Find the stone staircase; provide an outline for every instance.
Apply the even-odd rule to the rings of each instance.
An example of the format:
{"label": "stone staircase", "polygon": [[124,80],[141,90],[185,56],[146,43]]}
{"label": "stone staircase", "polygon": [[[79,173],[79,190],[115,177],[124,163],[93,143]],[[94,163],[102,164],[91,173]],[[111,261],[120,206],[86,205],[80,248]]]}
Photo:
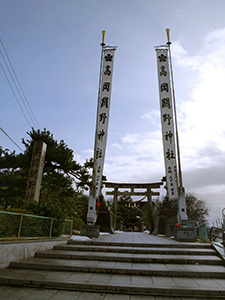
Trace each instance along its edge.
{"label": "stone staircase", "polygon": [[214,299],[218,298],[225,299],[225,269],[223,260],[220,258],[210,244],[190,243],[168,243],[162,244],[144,243],[105,242],[97,239],[83,242],[69,240],[67,245],[56,246],[51,250],[36,253],[35,257],[24,260],[12,262],[10,268],[0,270],[0,284],[9,285],[25,286],[43,288],[66,289],[71,290],[114,293],[162,296],[201,297]]}

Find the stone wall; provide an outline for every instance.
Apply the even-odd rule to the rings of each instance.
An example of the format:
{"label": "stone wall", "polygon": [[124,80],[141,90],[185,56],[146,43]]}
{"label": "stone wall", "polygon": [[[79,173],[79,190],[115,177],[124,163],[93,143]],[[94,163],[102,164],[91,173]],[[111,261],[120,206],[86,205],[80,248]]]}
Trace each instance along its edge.
{"label": "stone wall", "polygon": [[0,243],[0,268],[4,268],[9,266],[11,261],[23,259],[30,257],[33,257],[37,251],[41,251],[48,250],[52,249],[55,245],[63,244],[67,244],[67,240],[63,240],[61,239],[59,240],[49,240],[23,241],[1,242]]}

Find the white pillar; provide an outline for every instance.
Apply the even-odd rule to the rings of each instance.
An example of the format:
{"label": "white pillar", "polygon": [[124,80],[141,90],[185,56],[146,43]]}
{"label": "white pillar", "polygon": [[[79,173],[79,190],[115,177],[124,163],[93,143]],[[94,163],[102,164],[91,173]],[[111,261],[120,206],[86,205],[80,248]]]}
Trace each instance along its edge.
{"label": "white pillar", "polygon": [[89,196],[88,210],[87,219],[87,224],[90,225],[94,225],[96,221],[96,199],[94,190],[91,190]]}
{"label": "white pillar", "polygon": [[182,187],[178,187],[178,196],[179,194],[178,203],[178,219],[179,223],[184,220],[188,220],[188,218],[186,210],[186,204],[185,189]]}

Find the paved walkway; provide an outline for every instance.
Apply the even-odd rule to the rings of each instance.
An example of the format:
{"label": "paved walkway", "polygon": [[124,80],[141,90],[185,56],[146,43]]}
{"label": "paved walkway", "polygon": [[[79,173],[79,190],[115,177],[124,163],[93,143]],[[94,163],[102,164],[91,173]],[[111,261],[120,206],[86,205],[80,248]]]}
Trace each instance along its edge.
{"label": "paved walkway", "polygon": [[172,240],[168,238],[151,235],[138,232],[119,232],[116,234],[101,236],[97,239],[93,239],[101,242],[106,242],[125,243],[130,243],[157,244],[179,243],[178,241]]}
{"label": "paved walkway", "polygon": [[[203,299],[208,300],[211,298],[180,297],[170,297],[154,296],[132,295],[127,295],[99,293],[83,292],[69,291],[65,291],[49,289],[49,290],[45,289],[14,287],[0,286],[0,299],[3,300],[198,300]],[[212,298],[210,300],[220,300],[222,299]]]}
{"label": "paved walkway", "polygon": [[[52,289],[47,289],[7,286],[0,286],[0,299],[5,300],[51,300],[90,300],[94,299],[99,300],[110,300],[114,299],[123,300],[166,300],[164,299],[173,300],[179,300],[188,299],[190,300],[205,299],[207,298],[180,297],[168,297],[150,296],[130,295],[126,295],[103,293],[83,292],[75,291],[71,291]],[[158,244],[179,244],[179,242],[164,238],[141,233],[136,233],[130,232],[126,233],[125,232],[112,235],[101,236],[97,239],[92,239],[96,242],[115,243],[127,243]],[[217,300],[217,298],[213,298],[213,300]]]}

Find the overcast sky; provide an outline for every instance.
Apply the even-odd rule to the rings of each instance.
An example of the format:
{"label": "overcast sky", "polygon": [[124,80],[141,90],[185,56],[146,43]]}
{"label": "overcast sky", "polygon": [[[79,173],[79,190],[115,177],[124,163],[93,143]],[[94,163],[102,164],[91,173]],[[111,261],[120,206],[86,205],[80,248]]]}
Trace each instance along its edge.
{"label": "overcast sky", "polygon": [[[106,30],[106,44],[119,46],[115,55],[110,117],[106,158],[104,173],[109,181],[122,182],[158,182],[165,175],[159,109],[158,81],[157,76],[155,46],[167,43],[165,30],[168,26],[171,31],[173,65],[184,186],[187,192],[192,192],[206,200],[211,209],[210,222],[221,217],[221,212],[225,205],[225,95],[223,90],[225,79],[225,0],[59,0],[0,0],[0,35],[28,100],[41,129],[48,128],[57,140],[63,139],[74,152],[75,159],[81,163],[93,155],[99,74],[101,31]],[[25,134],[30,128],[11,90],[2,70],[0,68],[0,97],[1,101],[0,126],[23,149],[21,139],[29,137]],[[3,148],[21,151],[0,131],[0,140]],[[0,56],[0,63],[5,64]]]}

